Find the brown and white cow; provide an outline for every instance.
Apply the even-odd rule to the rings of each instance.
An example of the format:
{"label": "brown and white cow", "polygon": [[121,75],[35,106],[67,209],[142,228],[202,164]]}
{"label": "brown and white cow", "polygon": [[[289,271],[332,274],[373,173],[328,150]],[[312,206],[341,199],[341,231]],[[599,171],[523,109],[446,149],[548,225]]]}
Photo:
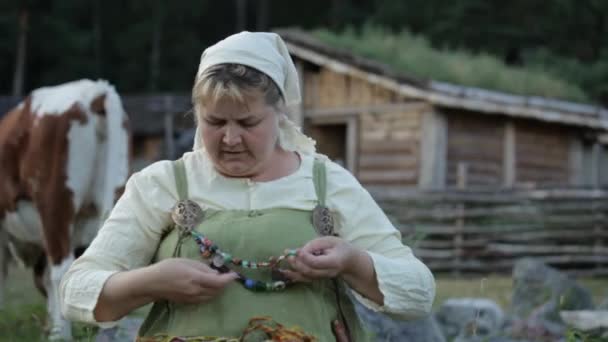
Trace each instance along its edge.
{"label": "brown and white cow", "polygon": [[[47,295],[47,304],[51,327],[50,338],[71,340],[70,323],[62,318],[58,301],[58,289],[61,278],[74,259],[74,250],[90,243],[102,221],[109,212],[123,188],[129,173],[129,139],[128,120],[119,97],[113,86],[104,81],[81,80],[53,87],[46,87],[33,91],[29,97],[0,120],[0,225],[0,242],[12,241],[11,247],[20,255],[32,254],[32,246],[36,246],[44,260],[34,260],[35,264],[46,263],[48,274],[44,283]],[[0,249],[0,258],[6,255]],[[28,251],[18,247],[28,246]],[[2,235],[8,235],[8,239],[2,239]]]}

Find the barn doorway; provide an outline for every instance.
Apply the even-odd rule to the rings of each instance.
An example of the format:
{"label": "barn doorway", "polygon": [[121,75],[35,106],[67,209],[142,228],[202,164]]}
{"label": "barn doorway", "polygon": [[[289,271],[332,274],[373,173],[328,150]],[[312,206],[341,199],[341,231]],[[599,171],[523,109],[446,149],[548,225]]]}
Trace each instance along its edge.
{"label": "barn doorway", "polygon": [[357,126],[357,120],[355,116],[349,116],[325,117],[320,117],[306,118],[304,121],[304,132],[317,142],[317,151],[328,156],[330,159],[348,169],[351,173],[356,174],[356,158],[358,129]]}

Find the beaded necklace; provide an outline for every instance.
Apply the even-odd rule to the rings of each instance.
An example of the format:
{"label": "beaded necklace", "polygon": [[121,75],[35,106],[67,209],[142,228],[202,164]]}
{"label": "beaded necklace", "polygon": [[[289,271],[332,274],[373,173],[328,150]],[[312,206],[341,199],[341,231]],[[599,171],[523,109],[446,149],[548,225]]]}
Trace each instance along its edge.
{"label": "beaded necklace", "polygon": [[277,280],[270,282],[264,282],[245,277],[242,273],[235,272],[238,276],[237,280],[246,288],[253,291],[279,291],[284,290],[286,286],[293,282],[282,275],[278,269],[279,264],[289,256],[296,256],[297,251],[292,249],[283,254],[278,257],[270,256],[267,261],[251,261],[235,258],[230,254],[220,249],[214,242],[203,235],[193,231],[189,232],[199,246],[199,250],[203,258],[207,259],[211,258],[210,266],[222,273],[226,273],[232,271],[226,264],[230,264],[244,268],[255,269],[268,268],[272,270],[272,277]]}
{"label": "beaded necklace", "polygon": [[[203,222],[205,213],[197,203],[191,200],[186,199],[177,202],[172,209],[171,216],[176,225],[180,228],[182,235],[191,235],[199,247],[199,251],[202,257],[206,259],[211,258],[210,266],[222,273],[226,273],[232,271],[226,264],[231,264],[243,268],[255,269],[262,268],[269,268],[273,279],[270,283],[248,278],[239,272],[234,271],[238,276],[237,280],[246,288],[253,291],[280,291],[284,289],[293,282],[281,273],[278,267],[280,263],[288,257],[297,255],[296,250],[289,250],[278,257],[270,256],[267,261],[252,261],[235,258],[230,254],[222,250],[211,240],[192,229]],[[313,210],[312,215],[312,224],[321,236],[334,235],[333,228],[334,224],[333,219],[328,208],[322,204],[318,204]]]}

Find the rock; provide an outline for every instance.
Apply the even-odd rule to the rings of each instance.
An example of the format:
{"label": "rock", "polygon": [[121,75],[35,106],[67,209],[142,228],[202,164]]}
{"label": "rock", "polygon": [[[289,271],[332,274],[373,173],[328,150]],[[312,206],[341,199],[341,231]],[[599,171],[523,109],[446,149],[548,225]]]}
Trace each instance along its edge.
{"label": "rock", "polygon": [[115,326],[111,328],[105,329],[100,330],[96,337],[95,342],[130,342],[134,341],[137,335],[138,330],[140,326],[143,322],[143,318],[128,317],[123,319]]}
{"label": "rock", "polygon": [[513,271],[514,288],[511,312],[515,317],[511,330],[512,334],[521,338],[542,339],[563,336],[566,328],[559,314],[563,310],[584,310],[593,309],[592,297],[589,291],[564,274],[536,260],[528,258],[518,260]]}
{"label": "rock", "polygon": [[365,327],[373,333],[376,341],[391,342],[414,341],[437,342],[446,342],[442,332],[433,314],[425,318],[411,321],[406,321],[394,319],[384,314],[375,312],[354,301],[356,303],[355,308]]}
{"label": "rock", "polygon": [[605,297],[603,301],[600,302],[597,308],[599,310],[608,310],[608,296]]}
{"label": "rock", "polygon": [[608,311],[584,310],[577,311],[560,311],[560,316],[565,323],[573,327],[582,331],[590,331],[602,328],[604,329],[608,329]]}
{"label": "rock", "polygon": [[505,315],[499,305],[491,300],[483,298],[460,298],[458,299],[447,299],[441,306],[437,313],[437,319],[445,335],[448,340],[457,337],[463,338],[476,337],[485,338],[498,334],[503,325]]}

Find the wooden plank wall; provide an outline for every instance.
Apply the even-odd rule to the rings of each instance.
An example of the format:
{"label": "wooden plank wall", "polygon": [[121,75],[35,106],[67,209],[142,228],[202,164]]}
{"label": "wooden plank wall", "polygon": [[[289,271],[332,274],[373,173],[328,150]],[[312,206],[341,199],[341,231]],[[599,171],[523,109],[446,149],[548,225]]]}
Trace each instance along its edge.
{"label": "wooden plank wall", "polygon": [[359,178],[362,183],[372,185],[417,185],[420,159],[420,137],[421,113],[417,112],[406,113],[402,112],[375,114],[365,113],[361,114],[361,131],[359,165]]}
{"label": "wooden plank wall", "polygon": [[569,164],[570,132],[564,128],[554,125],[544,125],[537,123],[520,121],[516,123],[516,145],[515,149],[516,153],[516,183],[520,185],[524,185],[532,187],[543,187],[560,185],[563,186],[569,184]]}
{"label": "wooden plank wall", "polygon": [[[362,111],[356,114],[359,120],[357,177],[365,185],[383,185],[416,186],[418,180],[421,120],[421,114],[430,108],[418,107],[407,109],[376,113]],[[407,99],[385,88],[377,86],[367,81],[336,73],[326,69],[314,70],[306,69],[304,77],[304,109],[309,110],[361,106],[402,102],[407,102]]]}
{"label": "wooden plank wall", "polygon": [[498,117],[481,115],[469,112],[461,112],[450,110],[442,110],[446,112],[448,125],[447,170],[447,187],[456,187],[458,183],[459,164],[466,164],[466,187],[500,187],[503,183],[503,144],[505,121]]}

